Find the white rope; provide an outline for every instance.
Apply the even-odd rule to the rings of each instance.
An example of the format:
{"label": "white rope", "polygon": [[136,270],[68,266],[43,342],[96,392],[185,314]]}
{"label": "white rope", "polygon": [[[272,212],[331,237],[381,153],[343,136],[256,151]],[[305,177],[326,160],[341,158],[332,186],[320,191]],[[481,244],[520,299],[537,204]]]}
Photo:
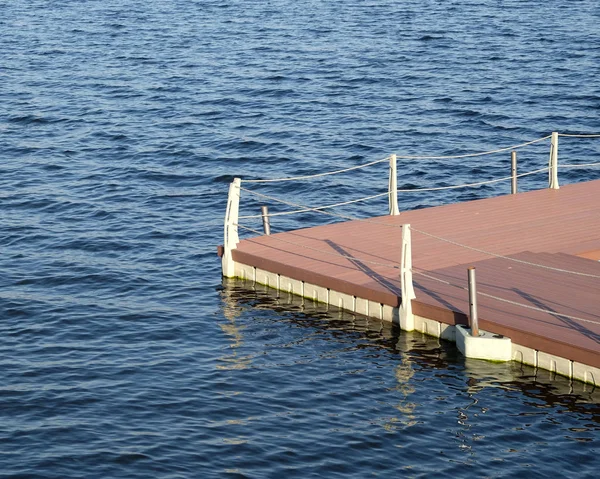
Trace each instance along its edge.
{"label": "white rope", "polygon": [[[584,322],[595,324],[600,324],[600,322],[598,322],[574,316],[556,312],[555,311],[531,306],[485,293],[478,291],[477,294],[486,297],[496,300],[528,309],[553,315]],[[416,274],[441,283],[463,290],[468,291],[468,288],[463,286],[457,285],[449,282],[418,271],[412,271]]]}
{"label": "white rope", "polygon": [[411,230],[432,238],[469,250],[481,253],[486,255],[511,261],[526,265],[538,267],[544,269],[587,277],[600,279],[600,275],[589,274],[558,268],[548,266],[530,262],[502,255],[466,245],[441,237],[419,230],[412,226]]}
{"label": "white rope", "polygon": [[350,171],[367,167],[376,164],[387,161],[389,161],[389,157],[383,158],[385,159],[378,160],[364,164],[351,167],[339,170],[322,173],[318,174],[294,177],[289,177],[269,179],[241,180],[242,182],[249,183],[264,183],[275,182],[292,181],[308,179],[338,174]]}
{"label": "white rope", "polygon": [[[379,194],[370,196],[358,199],[330,205],[312,208],[306,208],[299,210],[271,213],[267,216],[271,217],[282,216],[312,211],[327,209],[346,205],[377,198],[385,196],[389,196],[389,192]],[[262,215],[251,215],[247,216],[240,216],[239,219],[251,219],[262,218]],[[249,191],[248,189],[243,191]]]}
{"label": "white rope", "polygon": [[[343,206],[359,202],[366,201],[377,198],[387,196],[391,193],[388,192],[335,204],[311,208],[307,207],[299,210],[281,212],[269,214],[270,217],[289,215],[311,211],[315,211]],[[428,188],[410,189],[400,189],[396,191],[409,193],[425,191],[436,191],[478,186],[488,184],[504,181],[511,180],[513,176],[509,176],[498,179],[490,180],[477,183],[466,184],[441,187]],[[547,170],[550,168],[546,167],[544,168],[521,174],[516,176],[518,178],[536,174]],[[253,219],[262,218],[262,215],[249,215],[245,216],[240,216],[239,219]],[[242,188],[245,191],[277,201],[284,202],[255,192],[250,190]]]}
{"label": "white rope", "polygon": [[558,167],[561,168],[576,168],[589,167],[600,166],[600,162],[596,162],[598,163],[577,164],[562,164],[564,165],[559,164]]}
{"label": "white rope", "polygon": [[478,153],[460,155],[440,156],[397,156],[397,159],[424,160],[432,160],[455,159],[469,158],[493,154],[503,152],[520,148],[539,142],[549,139],[552,135],[549,135],[535,140],[520,144],[504,148]]}
{"label": "white rope", "polygon": [[[285,240],[275,235],[270,235],[272,238],[284,243],[305,249],[318,252],[326,255],[344,258],[362,263],[371,264],[382,266],[392,269],[399,269],[399,266],[367,260],[361,259],[353,256],[345,255],[338,253],[327,252],[317,248],[314,248],[304,245],[298,243]],[[262,236],[264,234],[259,231],[253,229],[242,225],[236,225],[241,228],[252,232]]]}
{"label": "white rope", "polygon": [[[478,295],[490,298],[499,301],[532,310],[579,321],[600,325],[600,322],[593,321],[587,319],[561,313],[555,311],[531,306],[495,296],[484,292],[478,291]],[[352,261],[368,264],[372,264],[398,270],[398,266],[357,258],[353,256],[345,255],[337,253],[328,252],[297,243],[284,240],[276,236],[272,236],[272,238],[284,243],[305,249],[315,251],[325,255],[348,259]],[[443,280],[422,272],[412,270],[416,274],[444,284],[467,291],[467,287],[457,285],[445,280]],[[261,236],[261,232],[241,225],[236,225],[244,229],[250,231]]]}
{"label": "white rope", "polygon": [[[359,218],[347,215],[338,214],[306,206],[283,200],[267,195],[260,193],[241,187],[240,190],[244,191],[257,196],[290,206],[303,209],[307,211],[311,211],[323,214],[332,217],[353,221],[359,221],[379,225],[392,227],[397,228],[401,225],[393,225],[386,223],[382,223]],[[386,195],[389,193],[385,193]]]}
{"label": "white rope", "polygon": [[[412,227],[411,229],[426,236],[473,251],[490,256],[507,260],[522,264],[538,267],[544,269],[571,274],[580,276],[596,278],[600,279],[599,275],[588,274],[539,264],[525,261],[472,247],[441,237],[422,231]],[[377,222],[345,215],[342,215],[311,208],[282,200],[249,190],[241,187],[240,189],[249,193],[291,206],[299,208],[304,208],[308,210],[334,217],[355,221],[396,228],[401,228],[401,225]]]}
{"label": "white rope", "polygon": [[[422,160],[461,159],[489,155],[520,148],[546,140],[552,136],[550,135],[538,139],[512,146],[484,152],[469,154],[441,156],[397,156],[397,159]],[[383,159],[339,170],[317,174],[293,177],[288,177],[268,179],[242,180],[247,183],[265,183],[274,182],[293,181],[309,179],[338,174],[367,167],[382,162],[389,161],[389,156]]]}
{"label": "white rope", "polygon": [[[411,193],[412,192],[435,191],[464,188],[467,187],[472,187],[495,183],[513,179],[512,175],[507,177],[497,179],[484,181],[476,183],[465,184],[440,187],[424,188],[416,189],[398,189],[397,192]],[[515,177],[518,178],[539,173],[545,171],[549,170],[549,166],[538,170],[537,170],[521,174]]]}
{"label": "white rope", "polygon": [[477,294],[486,297],[499,301],[518,306],[528,309],[546,313],[551,315],[558,316],[579,321],[600,325],[600,322],[598,322],[574,316],[561,313],[551,310],[536,307],[528,305],[502,298],[492,295],[478,291]]}
{"label": "white rope", "polygon": [[558,136],[566,137],[585,138],[600,138],[600,134],[567,134],[559,133]]}

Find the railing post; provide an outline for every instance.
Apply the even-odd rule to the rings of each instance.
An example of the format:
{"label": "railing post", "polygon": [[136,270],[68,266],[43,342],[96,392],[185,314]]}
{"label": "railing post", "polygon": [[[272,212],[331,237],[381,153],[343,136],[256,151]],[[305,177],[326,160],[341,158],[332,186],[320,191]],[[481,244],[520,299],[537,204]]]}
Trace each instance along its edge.
{"label": "railing post", "polygon": [[389,181],[389,215],[399,215],[398,201],[397,194],[397,169],[396,164],[397,162],[395,153],[390,156]]}
{"label": "railing post", "polygon": [[235,264],[232,258],[232,250],[236,248],[239,242],[238,229],[239,205],[241,180],[235,177],[229,188],[228,200],[225,218],[224,233],[224,250],[222,260],[222,274],[226,277],[235,277]]}
{"label": "railing post", "polygon": [[471,334],[474,338],[479,336],[478,318],[477,301],[476,281],[475,272],[475,267],[469,267],[468,270],[468,281],[469,303],[469,321],[471,330]]}
{"label": "railing post", "polygon": [[414,317],[412,311],[412,299],[416,298],[413,285],[412,274],[412,252],[410,224],[404,224],[402,227],[402,239],[401,254],[400,271],[401,293],[401,302],[399,314],[400,327],[404,330],[410,331],[414,330]]}
{"label": "railing post", "polygon": [[516,194],[517,192],[517,152],[512,150],[511,155],[511,177],[512,175],[511,182],[511,194]]}
{"label": "railing post", "polygon": [[551,139],[551,147],[549,165],[549,188],[554,189],[559,189],[558,176],[558,132],[552,132]]}
{"label": "railing post", "polygon": [[261,206],[261,211],[263,226],[265,236],[266,235],[270,235],[270,222],[268,210],[268,206]]}

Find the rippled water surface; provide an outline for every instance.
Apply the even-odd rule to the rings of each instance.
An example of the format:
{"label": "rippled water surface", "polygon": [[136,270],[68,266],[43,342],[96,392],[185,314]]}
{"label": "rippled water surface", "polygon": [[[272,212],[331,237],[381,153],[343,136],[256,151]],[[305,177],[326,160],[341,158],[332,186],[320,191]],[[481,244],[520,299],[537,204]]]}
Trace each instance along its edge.
{"label": "rippled water surface", "polygon": [[[593,388],[526,367],[465,361],[451,344],[263,290],[242,282],[222,281],[215,245],[220,244],[228,184],[234,176],[253,178],[311,174],[398,155],[457,155],[515,145],[556,132],[600,133],[600,7],[595,0],[530,2],[507,1],[178,0],[10,0],[0,4],[0,478],[371,477],[597,477],[600,400]],[[386,166],[381,164],[356,173],[309,182],[263,186],[260,191],[303,204],[319,205],[386,192]],[[399,161],[400,188],[458,184],[506,176],[509,163],[508,153],[457,161]],[[466,190],[400,196],[400,207],[406,209],[507,193],[506,182]],[[560,160],[569,164],[599,161],[600,140],[561,138]],[[547,141],[519,150],[520,172],[544,167],[548,157]],[[276,230],[335,220],[312,213],[274,221]],[[376,200],[344,207],[342,213],[365,216],[385,213],[385,202]],[[599,168],[561,170],[562,183],[600,178]],[[544,174],[522,179],[522,190],[545,186]],[[259,202],[244,196],[243,209],[256,214]]]}

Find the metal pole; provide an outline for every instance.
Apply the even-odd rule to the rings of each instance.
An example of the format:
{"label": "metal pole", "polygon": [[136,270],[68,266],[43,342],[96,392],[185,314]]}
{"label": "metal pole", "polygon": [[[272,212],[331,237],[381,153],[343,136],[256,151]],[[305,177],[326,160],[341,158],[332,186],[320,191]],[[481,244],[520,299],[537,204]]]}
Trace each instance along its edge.
{"label": "metal pole", "polygon": [[266,235],[270,235],[270,221],[268,211],[268,207],[266,206],[261,206],[261,212],[263,224],[264,234]]}
{"label": "metal pole", "polygon": [[515,151],[511,152],[511,174],[512,178],[511,183],[511,194],[516,194],[517,192],[517,153],[518,152]]}
{"label": "metal pole", "polygon": [[471,335],[475,337],[479,336],[478,318],[477,305],[476,279],[475,274],[475,267],[469,267],[468,270],[468,281],[469,299],[470,319]]}

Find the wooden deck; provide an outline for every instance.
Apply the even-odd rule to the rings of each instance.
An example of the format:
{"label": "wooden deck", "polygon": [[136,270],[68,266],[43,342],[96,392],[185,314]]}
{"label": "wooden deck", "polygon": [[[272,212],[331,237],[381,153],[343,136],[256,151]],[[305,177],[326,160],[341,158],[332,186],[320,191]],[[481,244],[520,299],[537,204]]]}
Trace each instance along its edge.
{"label": "wooden deck", "polygon": [[[478,295],[480,325],[482,329],[510,337],[513,343],[600,369],[600,198],[600,180],[536,191],[404,212],[397,216],[385,216],[316,227],[242,240],[233,252],[233,261],[348,295],[395,307],[401,303],[398,263],[400,259],[401,230],[398,226],[408,223],[412,228],[413,269],[416,298],[412,303],[414,314],[450,325],[465,323],[469,297],[465,291],[468,266],[476,266],[478,291],[531,307],[553,312],[543,312]],[[459,246],[422,234],[418,230],[478,249],[528,262],[590,275],[572,274],[512,261]],[[431,279],[418,273],[447,281],[455,286]]]}

